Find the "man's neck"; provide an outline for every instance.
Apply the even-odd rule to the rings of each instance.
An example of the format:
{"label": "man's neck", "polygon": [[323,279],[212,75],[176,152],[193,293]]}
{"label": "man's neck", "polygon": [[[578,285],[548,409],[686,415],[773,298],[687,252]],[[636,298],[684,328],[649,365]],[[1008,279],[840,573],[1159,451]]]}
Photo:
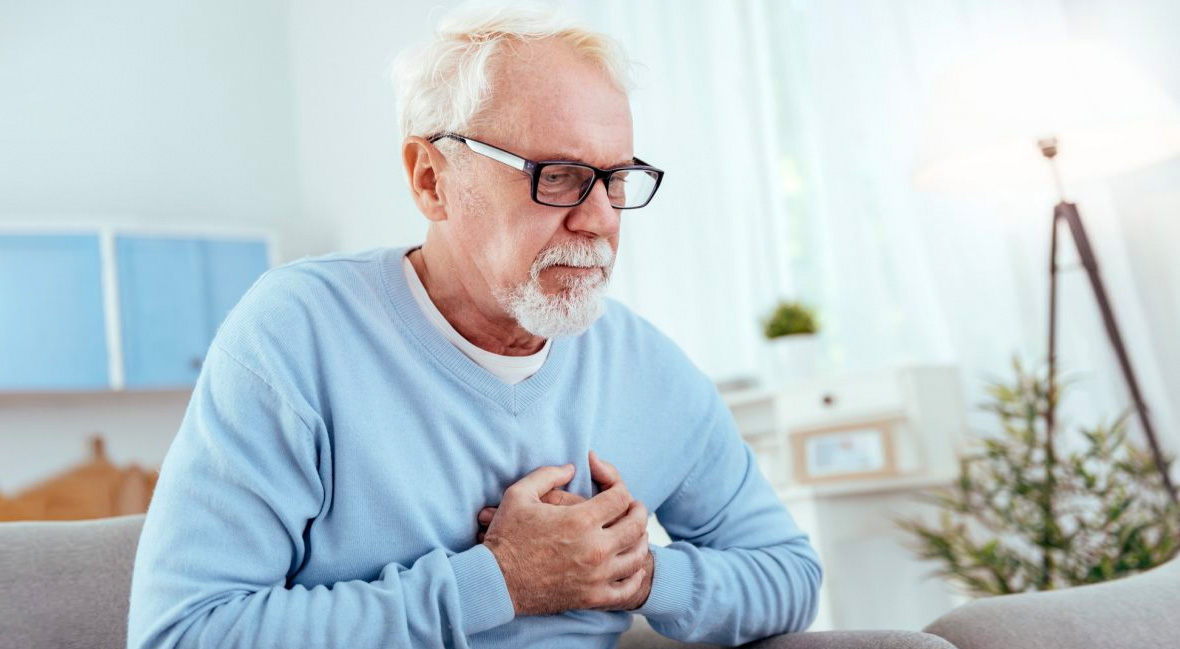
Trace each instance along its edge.
{"label": "man's neck", "polygon": [[460,280],[460,274],[444,246],[431,244],[429,234],[427,240],[421,247],[410,252],[409,259],[433,304],[457,332],[474,345],[492,353],[509,356],[524,356],[536,353],[544,346],[546,339],[532,334],[525,330],[509,315],[501,310],[489,314],[480,308],[479,301],[473,298],[469,289]]}

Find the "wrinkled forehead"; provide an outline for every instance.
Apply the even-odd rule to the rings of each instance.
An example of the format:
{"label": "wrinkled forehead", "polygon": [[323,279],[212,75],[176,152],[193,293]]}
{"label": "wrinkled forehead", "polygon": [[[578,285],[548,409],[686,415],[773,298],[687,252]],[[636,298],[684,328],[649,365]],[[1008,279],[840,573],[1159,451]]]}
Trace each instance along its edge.
{"label": "wrinkled forehead", "polygon": [[507,148],[533,159],[574,159],[602,166],[611,166],[628,162],[633,156],[633,126],[628,98],[595,63],[565,44],[553,41],[536,41],[529,43],[514,43],[503,48],[489,64],[489,78],[491,89],[486,107],[477,123],[480,133],[495,138]]}

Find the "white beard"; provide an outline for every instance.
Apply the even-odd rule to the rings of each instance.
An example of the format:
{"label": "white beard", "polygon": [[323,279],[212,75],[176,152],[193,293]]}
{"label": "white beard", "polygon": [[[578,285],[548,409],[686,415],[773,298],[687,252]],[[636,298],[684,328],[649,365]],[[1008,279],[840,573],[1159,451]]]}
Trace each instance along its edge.
{"label": "white beard", "polygon": [[[577,335],[585,331],[605,310],[605,296],[614,260],[613,250],[605,239],[597,239],[592,243],[572,243],[555,246],[543,251],[532,265],[528,280],[510,289],[500,291],[496,296],[501,306],[511,314],[522,328],[534,335],[546,338]],[[540,284],[540,272],[553,265],[585,267],[598,267],[602,271],[601,275],[580,276],[563,279],[564,288],[554,295],[547,295]]]}

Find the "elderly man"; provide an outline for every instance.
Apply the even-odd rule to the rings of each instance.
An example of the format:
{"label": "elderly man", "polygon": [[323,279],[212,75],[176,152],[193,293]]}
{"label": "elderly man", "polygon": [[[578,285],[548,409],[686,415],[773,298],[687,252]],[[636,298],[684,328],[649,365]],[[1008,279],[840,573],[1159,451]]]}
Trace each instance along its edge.
{"label": "elderly man", "polygon": [[[165,458],[136,556],[129,623],[130,647],[610,647],[640,612],[659,633],[681,640],[732,644],[807,627],[814,617],[821,571],[812,547],[764,480],[711,381],[650,324],[603,295],[613,266],[622,215],[651,201],[664,173],[635,157],[623,62],[613,43],[538,7],[464,8],[453,13],[430,45],[402,61],[399,78],[404,161],[414,201],[431,224],[422,246],[304,259],[270,271],[253,286],[217,332],[177,437]],[[652,510],[674,541],[665,547],[649,543],[645,526]]]}

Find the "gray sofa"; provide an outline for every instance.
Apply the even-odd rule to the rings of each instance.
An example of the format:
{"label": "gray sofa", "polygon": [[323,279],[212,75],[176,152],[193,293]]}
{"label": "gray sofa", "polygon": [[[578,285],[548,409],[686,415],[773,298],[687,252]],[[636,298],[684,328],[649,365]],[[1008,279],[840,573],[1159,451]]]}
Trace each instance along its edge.
{"label": "gray sofa", "polygon": [[[951,612],[929,625],[924,632],[886,631],[811,632],[773,637],[748,645],[757,649],[1094,649],[1116,647],[1143,649],[1180,648],[1180,563],[1176,561],[1128,579],[1056,592],[1015,595],[974,601]],[[124,648],[129,587],[135,550],[144,518],[143,514],[90,521],[0,523],[0,648],[64,648],[119,649]],[[621,638],[619,649],[642,649],[706,647],[674,642],[655,633],[637,616],[633,628]]]}

